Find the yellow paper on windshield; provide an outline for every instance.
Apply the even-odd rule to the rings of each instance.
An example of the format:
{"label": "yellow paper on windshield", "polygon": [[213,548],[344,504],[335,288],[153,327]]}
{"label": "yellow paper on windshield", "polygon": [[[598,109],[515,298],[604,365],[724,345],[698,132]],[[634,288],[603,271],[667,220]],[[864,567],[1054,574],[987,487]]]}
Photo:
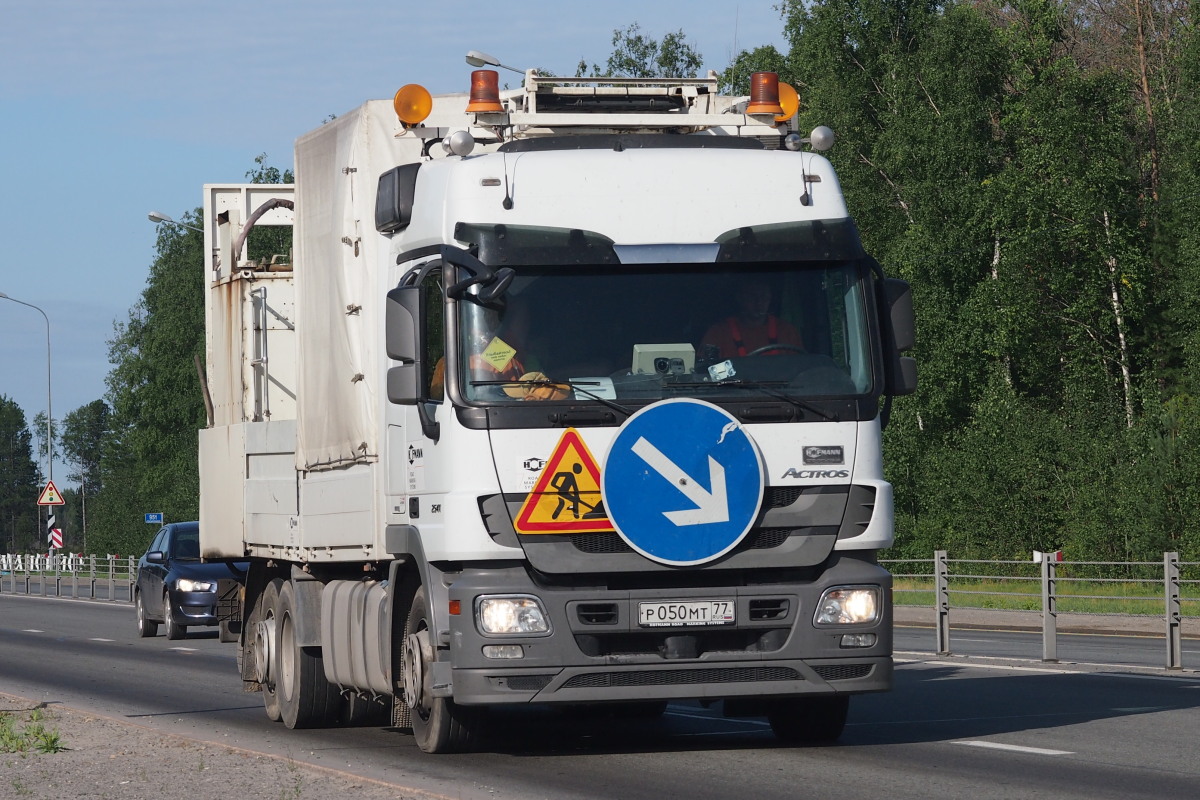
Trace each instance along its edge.
{"label": "yellow paper on windshield", "polygon": [[498,372],[502,372],[506,369],[516,353],[515,349],[498,337],[493,337],[480,356]]}

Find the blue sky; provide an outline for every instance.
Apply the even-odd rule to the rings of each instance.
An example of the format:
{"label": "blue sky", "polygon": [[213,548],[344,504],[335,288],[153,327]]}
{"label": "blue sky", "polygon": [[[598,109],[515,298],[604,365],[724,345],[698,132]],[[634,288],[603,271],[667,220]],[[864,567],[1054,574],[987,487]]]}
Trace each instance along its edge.
{"label": "blue sky", "polygon": [[[403,83],[421,83],[435,93],[468,90],[470,69],[462,57],[469,49],[482,50],[515,67],[532,66],[571,74],[581,58],[601,65],[611,51],[611,32],[636,22],[649,37],[682,29],[710,69],[723,69],[737,51],[770,43],[784,50],[778,0],[611,0],[588,2],[415,3],[410,0],[287,0],[181,2],[170,0],[4,0],[0,12],[0,236],[0,292],[43,309],[50,319],[51,404],[56,418],[105,395],[109,338],[139,299],[153,255],[157,227],[146,219],[152,209],[176,218],[200,205],[202,183],[243,181],[256,156],[267,152],[269,165],[291,168],[293,139],[369,99],[390,97]],[[35,310],[0,299],[0,392],[20,404],[30,423],[47,402],[46,323]],[[66,467],[55,465],[55,483],[66,484]]]}

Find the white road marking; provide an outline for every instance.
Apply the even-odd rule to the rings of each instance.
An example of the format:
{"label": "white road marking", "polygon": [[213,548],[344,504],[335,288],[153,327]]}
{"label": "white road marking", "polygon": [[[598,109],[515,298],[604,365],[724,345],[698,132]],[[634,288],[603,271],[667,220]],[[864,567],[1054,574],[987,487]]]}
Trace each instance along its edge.
{"label": "white road marking", "polygon": [[964,669],[976,669],[1066,675],[1080,675],[1096,677],[1166,681],[1189,684],[1181,688],[1200,688],[1200,684],[1193,670],[1188,671],[1194,674],[1174,675],[1165,675],[1118,672],[1122,665],[1118,665],[1086,662],[1070,662],[1079,667],[1094,667],[1107,668],[1103,671],[1087,671],[1075,669],[1018,666],[1010,664],[993,664],[975,659],[1002,657],[977,657],[960,662],[916,659],[903,661],[896,659],[895,664],[910,664],[936,666],[949,666]]}
{"label": "white road marking", "polygon": [[182,652],[195,652],[198,650],[195,648],[186,647],[178,646],[169,648],[169,649]]}
{"label": "white road marking", "polygon": [[1053,674],[1079,674],[1077,670],[1034,667],[1027,667],[1012,665],[982,664],[973,662],[965,663],[942,661],[927,661],[921,663],[937,666],[951,666],[963,668],[975,668],[1022,672]]}
{"label": "white road marking", "polygon": [[1065,751],[1030,747],[975,740],[961,740],[950,742],[954,744],[1028,754],[1054,756],[1075,754],[1071,751]]}
{"label": "white road marking", "polygon": [[1135,714],[1155,712],[1166,710],[1166,707],[1114,707],[1111,711],[1122,713]]}
{"label": "white road marking", "polygon": [[103,642],[113,642],[114,640],[106,638],[93,637],[89,639],[90,641]]}
{"label": "white road marking", "polygon": [[41,633],[45,632],[45,631],[37,629],[25,629],[21,632],[37,633]]}

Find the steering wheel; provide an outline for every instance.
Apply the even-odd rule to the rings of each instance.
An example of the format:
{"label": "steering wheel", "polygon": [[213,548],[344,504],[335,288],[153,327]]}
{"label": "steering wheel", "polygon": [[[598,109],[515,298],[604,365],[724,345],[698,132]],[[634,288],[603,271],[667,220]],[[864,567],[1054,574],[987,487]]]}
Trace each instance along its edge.
{"label": "steering wheel", "polygon": [[751,357],[777,350],[785,350],[803,354],[807,352],[803,347],[790,344],[769,344],[757,348],[752,351],[747,353],[745,357]]}

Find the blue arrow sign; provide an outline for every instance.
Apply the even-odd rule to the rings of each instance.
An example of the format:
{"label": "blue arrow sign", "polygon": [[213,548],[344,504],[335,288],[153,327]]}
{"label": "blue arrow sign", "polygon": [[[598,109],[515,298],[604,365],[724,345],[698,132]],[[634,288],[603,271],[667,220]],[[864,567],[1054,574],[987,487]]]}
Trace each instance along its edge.
{"label": "blue arrow sign", "polygon": [[164,517],[162,512],[152,512],[150,513],[145,513],[145,524],[162,524]]}
{"label": "blue arrow sign", "polygon": [[734,548],[751,528],[759,512],[765,482],[761,456],[739,421],[720,407],[698,400],[682,398],[663,401],[642,409],[627,419],[607,452],[602,472],[601,486],[605,509],[615,529],[632,548],[653,561],[676,566],[696,565],[715,560]]}

